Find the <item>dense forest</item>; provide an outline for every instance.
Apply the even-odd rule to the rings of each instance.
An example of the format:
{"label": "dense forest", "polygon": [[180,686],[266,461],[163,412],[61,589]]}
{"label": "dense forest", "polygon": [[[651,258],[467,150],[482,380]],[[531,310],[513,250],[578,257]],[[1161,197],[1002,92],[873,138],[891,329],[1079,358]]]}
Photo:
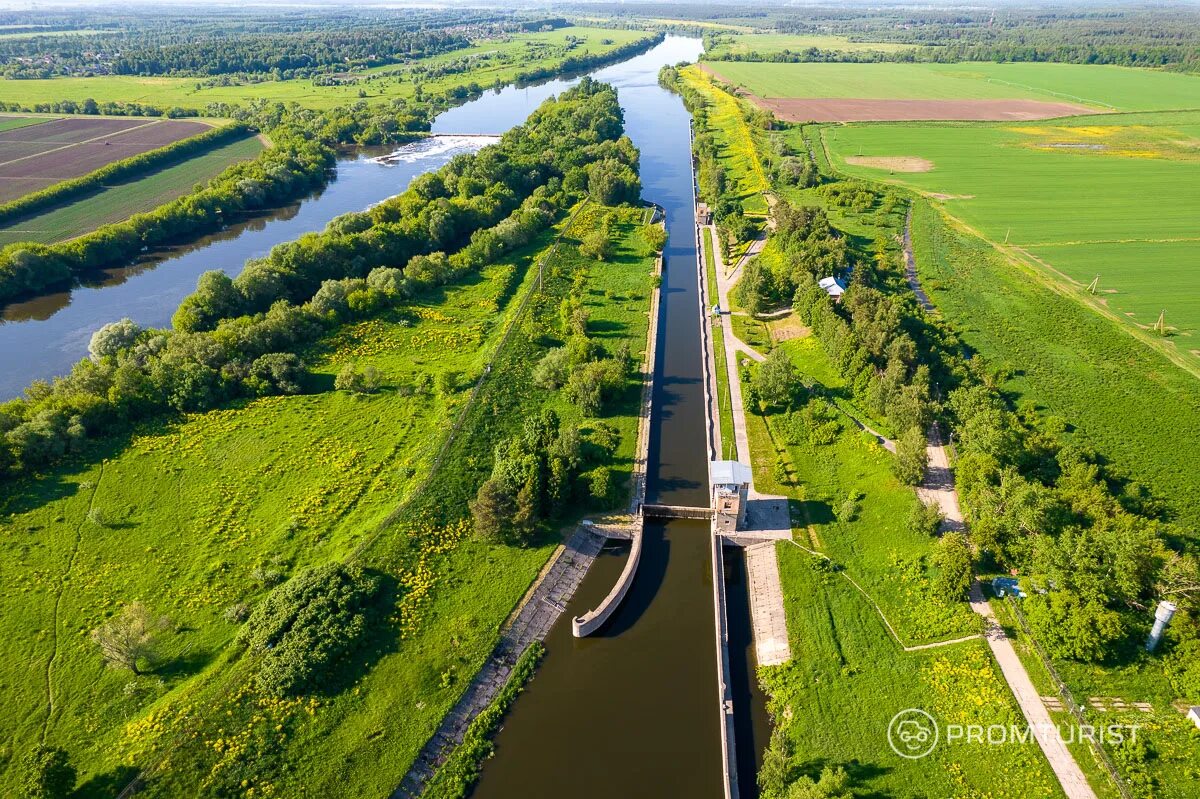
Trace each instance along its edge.
{"label": "dense forest", "polygon": [[0,75],[12,78],[42,78],[54,76],[126,75],[249,76],[282,79],[339,73],[357,68],[405,62],[467,47],[473,39],[524,30],[561,27],[564,19],[539,17],[522,19],[491,12],[471,11],[406,11],[402,13],[290,13],[279,15],[221,13],[184,16],[154,11],[132,16],[78,12],[55,15],[16,13],[0,15],[0,24],[17,25],[37,19],[46,27],[30,29],[39,36],[0,36]]}

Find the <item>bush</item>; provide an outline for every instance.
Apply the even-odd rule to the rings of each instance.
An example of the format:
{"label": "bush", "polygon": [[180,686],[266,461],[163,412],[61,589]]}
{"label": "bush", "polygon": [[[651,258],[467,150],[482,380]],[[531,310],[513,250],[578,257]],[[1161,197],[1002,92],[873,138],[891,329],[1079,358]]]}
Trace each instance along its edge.
{"label": "bush", "polygon": [[936,535],[944,518],[940,508],[936,503],[926,503],[917,498],[913,504],[908,517],[907,526],[908,530],[916,535],[931,536]]}
{"label": "bush", "polygon": [[256,686],[265,694],[277,697],[296,696],[314,689],[331,674],[339,662],[361,647],[381,613],[377,605],[381,590],[380,579],[365,574],[360,568],[338,564],[305,569],[287,582],[273,589],[251,614],[237,639],[259,658]]}
{"label": "bush", "polygon": [[67,753],[63,750],[42,745],[37,745],[21,759],[21,799],[67,799],[74,789],[76,780],[76,769],[70,764]]}
{"label": "bush", "polygon": [[894,471],[898,479],[905,484],[912,486],[920,485],[926,477],[928,464],[927,444],[925,436],[920,427],[910,427],[901,437],[897,444],[897,456],[894,462]]}
{"label": "bush", "polygon": [[1120,615],[1093,599],[1085,599],[1074,593],[1065,591],[1052,591],[1046,594],[1032,596],[1025,601],[1025,612],[1032,632],[1052,656],[1086,662],[1097,662],[1104,659],[1113,645],[1125,637],[1126,631]]}
{"label": "bush", "polygon": [[937,542],[932,555],[932,564],[938,570],[933,580],[933,591],[936,597],[946,602],[960,601],[965,598],[972,582],[972,554],[965,535],[958,532],[951,532],[946,534]]}

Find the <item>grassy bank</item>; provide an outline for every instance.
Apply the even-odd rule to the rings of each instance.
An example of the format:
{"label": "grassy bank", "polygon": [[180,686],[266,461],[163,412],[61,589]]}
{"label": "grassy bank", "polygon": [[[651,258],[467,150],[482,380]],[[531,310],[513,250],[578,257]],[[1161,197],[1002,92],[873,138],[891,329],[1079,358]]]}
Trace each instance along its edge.
{"label": "grassy bank", "polygon": [[566,27],[546,32],[517,33],[498,38],[480,40],[465,48],[404,64],[369,68],[349,75],[353,79],[323,86],[311,79],[297,79],[224,86],[208,86],[194,78],[115,76],[4,81],[4,99],[30,106],[46,100],[68,100],[125,101],[166,107],[201,108],[210,103],[247,103],[253,100],[298,103],[307,108],[324,110],[365,100],[371,102],[414,97],[420,91],[434,94],[474,82],[485,88],[510,83],[523,73],[541,69],[556,69],[566,58],[606,53],[648,35],[644,31],[585,27]]}

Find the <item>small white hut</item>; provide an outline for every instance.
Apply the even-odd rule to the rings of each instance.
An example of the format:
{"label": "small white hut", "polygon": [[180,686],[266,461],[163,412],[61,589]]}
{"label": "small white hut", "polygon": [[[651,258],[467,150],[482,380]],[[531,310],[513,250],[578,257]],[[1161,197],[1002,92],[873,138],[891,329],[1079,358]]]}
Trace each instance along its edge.
{"label": "small white hut", "polygon": [[818,281],[818,286],[825,291],[828,295],[838,301],[846,291],[846,286],[838,278],[830,276],[822,279]]}

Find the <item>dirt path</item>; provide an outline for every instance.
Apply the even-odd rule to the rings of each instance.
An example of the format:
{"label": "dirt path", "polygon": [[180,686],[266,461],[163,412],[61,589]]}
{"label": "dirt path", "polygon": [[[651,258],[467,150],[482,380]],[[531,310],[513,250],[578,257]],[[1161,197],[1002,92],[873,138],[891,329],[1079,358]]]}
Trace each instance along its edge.
{"label": "dirt path", "polygon": [[[1068,799],[1097,799],[1078,764],[1063,742],[1027,672],[985,598],[979,583],[975,581],[970,592],[970,608],[982,619],[985,630],[984,636],[1016,701]],[[923,502],[936,504],[945,518],[942,527],[943,531],[963,531],[965,526],[949,457],[938,426],[935,422],[929,429],[927,446],[928,466],[926,478],[917,491]],[[906,277],[918,300],[927,311],[933,311],[934,307],[920,286],[911,243],[911,208],[905,226],[903,238]]]}
{"label": "dirt path", "polygon": [[60,653],[59,632],[61,627],[60,618],[60,609],[63,596],[66,591],[82,542],[84,525],[89,523],[89,517],[94,507],[95,500],[104,471],[104,464],[101,463],[96,479],[92,486],[88,502],[88,508],[84,516],[76,526],[74,541],[64,570],[58,581],[58,586],[53,608],[51,634],[53,651],[45,670],[45,687],[47,698],[47,707],[46,716],[42,726],[40,740],[44,744],[55,710],[55,702],[53,680],[53,672]]}
{"label": "dirt path", "polygon": [[911,234],[912,210],[910,205],[906,218],[903,234],[903,249],[906,279],[923,309],[930,312],[936,310],[920,284],[919,278],[916,270],[915,259],[913,252]]}

